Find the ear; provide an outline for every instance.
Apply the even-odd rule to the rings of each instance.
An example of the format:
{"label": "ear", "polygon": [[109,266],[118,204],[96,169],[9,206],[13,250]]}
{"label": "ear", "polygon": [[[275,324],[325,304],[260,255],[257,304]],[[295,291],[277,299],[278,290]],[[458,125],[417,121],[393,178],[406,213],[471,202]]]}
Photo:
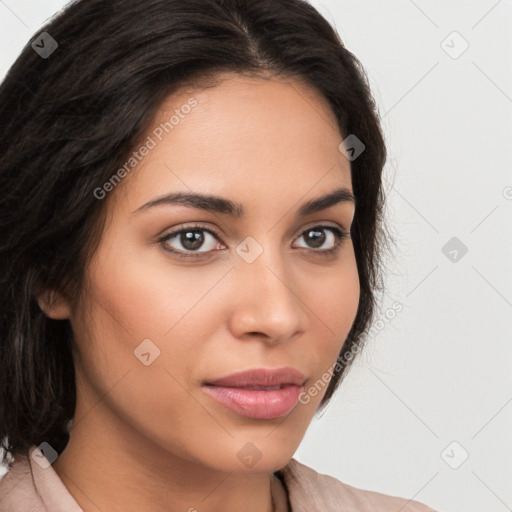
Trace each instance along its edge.
{"label": "ear", "polygon": [[58,320],[63,319],[68,319],[71,315],[71,308],[67,299],[59,292],[55,290],[48,290],[43,292],[38,296],[37,301],[41,309],[49,318]]}

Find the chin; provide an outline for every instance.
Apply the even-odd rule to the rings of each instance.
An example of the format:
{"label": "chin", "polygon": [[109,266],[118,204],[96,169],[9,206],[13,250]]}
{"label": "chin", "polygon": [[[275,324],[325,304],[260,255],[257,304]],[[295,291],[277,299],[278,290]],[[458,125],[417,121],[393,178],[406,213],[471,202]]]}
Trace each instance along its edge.
{"label": "chin", "polygon": [[293,456],[300,443],[301,436],[297,435],[297,439],[285,432],[279,433],[279,427],[269,425],[264,432],[252,436],[248,435],[238,436],[228,442],[229,446],[224,445],[215,450],[209,457],[211,464],[219,470],[241,474],[249,474],[272,473],[284,467]]}

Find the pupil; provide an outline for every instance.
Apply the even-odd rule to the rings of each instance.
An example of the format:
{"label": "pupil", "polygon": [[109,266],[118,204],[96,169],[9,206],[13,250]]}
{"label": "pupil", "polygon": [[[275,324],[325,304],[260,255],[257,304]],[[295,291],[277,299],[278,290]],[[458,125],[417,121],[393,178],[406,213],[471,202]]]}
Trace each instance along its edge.
{"label": "pupil", "polygon": [[180,241],[183,247],[189,250],[192,250],[200,248],[204,241],[204,236],[201,231],[188,231],[181,234]]}
{"label": "pupil", "polygon": [[322,246],[325,241],[325,234],[323,231],[317,230],[309,230],[308,233],[308,243],[314,247],[318,247]]}

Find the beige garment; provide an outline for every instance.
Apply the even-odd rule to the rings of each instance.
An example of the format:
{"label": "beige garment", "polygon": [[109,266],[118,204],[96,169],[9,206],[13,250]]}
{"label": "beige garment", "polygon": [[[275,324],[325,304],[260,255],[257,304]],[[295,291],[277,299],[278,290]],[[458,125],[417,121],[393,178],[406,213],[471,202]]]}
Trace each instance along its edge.
{"label": "beige garment", "polygon": [[[276,473],[283,483],[287,490],[292,512],[436,512],[420,502],[360,489],[347,485],[328,475],[321,474],[292,458],[287,465]],[[44,468],[30,456],[18,458],[0,481],[0,512],[83,512],[63,483],[50,463]],[[38,447],[32,446],[29,452],[31,456],[36,449],[35,455],[42,455]]]}

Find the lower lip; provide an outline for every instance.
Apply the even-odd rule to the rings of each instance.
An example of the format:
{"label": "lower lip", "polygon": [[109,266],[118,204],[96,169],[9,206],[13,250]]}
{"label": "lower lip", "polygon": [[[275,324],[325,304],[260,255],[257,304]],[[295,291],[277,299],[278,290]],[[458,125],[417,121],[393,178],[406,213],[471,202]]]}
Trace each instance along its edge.
{"label": "lower lip", "polygon": [[295,385],[290,385],[277,390],[249,390],[241,388],[233,388],[208,385],[203,387],[214,399],[242,416],[258,419],[274,419],[285,415],[290,412],[296,405],[303,387]]}

